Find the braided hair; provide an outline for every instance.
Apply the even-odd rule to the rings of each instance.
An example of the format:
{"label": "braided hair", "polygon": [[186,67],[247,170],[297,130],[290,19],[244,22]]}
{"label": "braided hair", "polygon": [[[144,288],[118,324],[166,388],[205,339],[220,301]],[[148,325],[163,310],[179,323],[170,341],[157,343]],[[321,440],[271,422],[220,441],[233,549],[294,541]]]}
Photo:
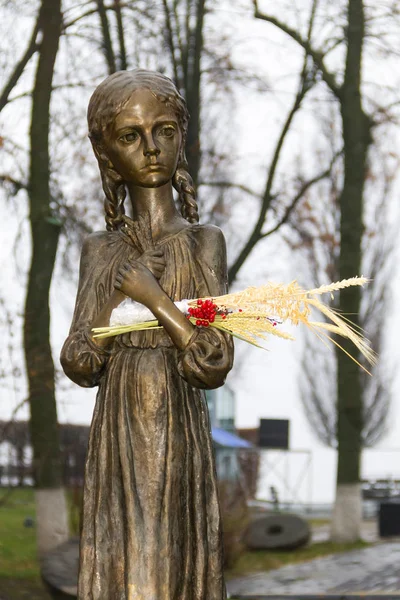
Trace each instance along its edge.
{"label": "braided hair", "polygon": [[173,177],[173,186],[178,192],[182,216],[191,223],[198,223],[199,218],[195,192],[192,179],[187,169],[187,162],[184,150],[186,139],[189,116],[185,101],[169,78],[159,73],[140,69],[136,69],[132,71],[119,71],[106,78],[95,90],[90,100],[88,108],[88,123],[89,135],[99,166],[105,198],[106,227],[108,231],[118,230],[124,223],[124,203],[126,195],[125,182],[118,172],[114,168],[108,157],[103,144],[104,133],[124,106],[129,100],[134,91],[141,89],[149,90],[156,98],[175,110],[182,136],[182,142],[176,171]]}

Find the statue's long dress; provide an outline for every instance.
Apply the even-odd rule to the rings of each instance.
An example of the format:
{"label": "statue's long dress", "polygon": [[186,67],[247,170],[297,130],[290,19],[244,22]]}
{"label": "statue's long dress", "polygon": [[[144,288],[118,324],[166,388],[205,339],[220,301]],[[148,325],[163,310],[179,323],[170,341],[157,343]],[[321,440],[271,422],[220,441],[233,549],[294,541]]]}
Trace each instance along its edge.
{"label": "statue's long dress", "polygon": [[[107,232],[91,235],[82,252],[79,289],[72,326],[61,355],[64,370],[71,379],[83,387],[99,386],[91,429],[86,467],[79,583],[79,600],[222,600],[226,598],[222,563],[221,524],[208,412],[202,388],[214,388],[222,384],[232,364],[233,348],[230,337],[214,329],[197,328],[185,352],[179,352],[164,331],[138,332],[116,337],[106,351],[100,349],[88,337],[89,326],[113,290],[113,284],[119,266],[128,259],[137,257],[141,251],[126,232]],[[173,300],[226,293],[226,272],[216,272],[216,264],[205,264],[202,255],[210,228],[198,225],[189,227],[158,242],[165,249],[166,267],[159,284]],[[224,248],[216,248],[216,255],[224,256]]]}

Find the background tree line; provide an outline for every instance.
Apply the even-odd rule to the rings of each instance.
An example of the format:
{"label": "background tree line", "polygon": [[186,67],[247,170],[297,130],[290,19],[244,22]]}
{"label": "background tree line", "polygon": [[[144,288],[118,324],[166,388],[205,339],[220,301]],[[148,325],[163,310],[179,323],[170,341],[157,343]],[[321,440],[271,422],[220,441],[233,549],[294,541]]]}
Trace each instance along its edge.
{"label": "background tree line", "polygon": [[[386,233],[397,158],[390,136],[395,136],[399,103],[395,78],[381,82],[374,71],[380,63],[397,65],[399,18],[397,3],[385,0],[370,5],[362,0],[341,0],[334,5],[324,0],[299,0],[294,4],[279,0],[270,14],[268,5],[240,1],[234,6],[203,0],[167,0],[147,2],[49,0],[4,2],[0,6],[9,33],[4,32],[3,83],[0,92],[0,108],[5,126],[0,146],[3,157],[0,179],[4,190],[3,199],[13,211],[19,200],[27,201],[32,251],[26,284],[23,339],[38,497],[51,498],[65,512],[61,477],[56,402],[56,374],[50,340],[50,289],[57,257],[66,270],[84,233],[102,227],[102,197],[97,172],[86,141],[85,110],[88,96],[100,80],[115,70],[140,66],[161,70],[173,78],[187,100],[191,117],[187,149],[189,169],[198,187],[203,220],[213,220],[227,231],[231,258],[229,277],[233,285],[244,272],[256,247],[279,236],[293,249],[296,263],[308,266],[302,272],[316,284],[360,274],[364,267],[377,278],[363,299],[358,289],[342,295],[338,308],[345,313],[360,316],[377,349],[384,346],[387,260],[392,252],[390,237]],[[338,447],[338,490],[333,531],[334,539],[356,539],[360,532],[360,456],[363,443],[380,438],[389,401],[387,375],[381,367],[372,381],[361,377],[359,368],[340,352],[321,356],[324,382],[305,366],[305,400],[308,416],[323,440]],[[246,133],[246,124],[234,125],[236,111],[246,95],[262,94],[266,118],[279,96],[280,108],[272,139],[266,140],[256,166],[238,139]],[[246,32],[231,22],[240,18],[270,45],[284,44],[292,65],[285,89],[280,91],[281,79],[268,74],[268,56],[255,58]],[[40,544],[42,552],[60,540],[51,537],[52,525],[46,524]],[[237,53],[234,45],[247,44],[247,52]],[[250,214],[243,228],[239,210]],[[351,509],[351,525],[343,518]],[[13,312],[4,296],[4,309]]]}

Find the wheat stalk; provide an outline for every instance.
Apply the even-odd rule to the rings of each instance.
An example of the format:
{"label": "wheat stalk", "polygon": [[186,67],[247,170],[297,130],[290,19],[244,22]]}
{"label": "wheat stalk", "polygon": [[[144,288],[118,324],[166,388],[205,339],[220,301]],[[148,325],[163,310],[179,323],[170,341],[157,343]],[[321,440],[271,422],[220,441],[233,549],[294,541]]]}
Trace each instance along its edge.
{"label": "wheat stalk", "polygon": [[307,291],[307,295],[310,295],[330,293],[353,286],[362,286],[371,281],[371,280],[362,276],[360,277],[355,277],[343,280],[339,282],[329,284],[321,286],[317,288]]}
{"label": "wheat stalk", "polygon": [[[329,333],[349,339],[370,364],[376,364],[377,357],[362,334],[360,328],[344,316],[339,316],[336,312],[314,296],[338,291],[355,285],[361,286],[370,281],[364,277],[354,277],[307,291],[301,288],[295,280],[286,285],[269,282],[261,287],[249,287],[242,291],[217,297],[202,298],[203,301],[210,299],[218,306],[219,312],[208,326],[213,327],[256,346],[265,348],[259,343],[272,335],[293,341],[292,336],[274,326],[270,319],[277,318],[281,321],[288,321],[294,325],[303,324],[311,329],[325,344],[327,339],[340,348],[367,372],[365,368],[338,343]],[[93,329],[94,337],[102,338],[134,331],[139,331],[160,328],[157,319],[143,323],[113,327],[105,327]],[[312,308],[316,309],[326,317],[329,322],[309,321]],[[196,307],[198,300],[188,301],[189,306]],[[189,321],[196,325],[196,318],[190,317]]]}

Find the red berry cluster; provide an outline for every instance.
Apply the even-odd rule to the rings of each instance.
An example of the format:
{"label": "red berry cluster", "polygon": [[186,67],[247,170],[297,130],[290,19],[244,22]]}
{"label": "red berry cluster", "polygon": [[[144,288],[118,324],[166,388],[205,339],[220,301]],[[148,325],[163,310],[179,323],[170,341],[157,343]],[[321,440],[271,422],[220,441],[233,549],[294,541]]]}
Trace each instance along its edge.
{"label": "red berry cluster", "polygon": [[201,326],[208,327],[210,323],[214,322],[218,307],[212,300],[208,299],[203,301],[204,300],[198,299],[196,307],[189,307],[188,312],[188,318],[196,318],[196,325]]}

